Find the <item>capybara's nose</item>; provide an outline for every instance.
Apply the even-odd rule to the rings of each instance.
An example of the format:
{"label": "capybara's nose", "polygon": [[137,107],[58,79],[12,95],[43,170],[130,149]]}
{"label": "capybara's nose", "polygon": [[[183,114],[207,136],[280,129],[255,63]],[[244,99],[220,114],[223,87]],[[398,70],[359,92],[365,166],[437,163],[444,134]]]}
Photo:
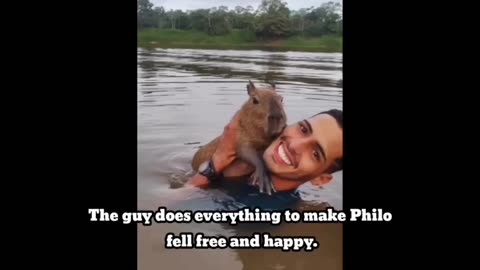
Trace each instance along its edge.
{"label": "capybara's nose", "polygon": [[281,134],[286,127],[286,122],[283,116],[281,114],[278,116],[270,116],[271,130],[271,134],[273,138],[275,138]]}
{"label": "capybara's nose", "polygon": [[271,119],[280,120],[284,119],[283,118],[283,115],[280,113],[275,112],[275,113],[270,114]]}
{"label": "capybara's nose", "polygon": [[275,131],[271,134],[272,138],[273,139],[274,139],[281,135],[283,131],[286,127],[286,125],[282,127],[281,127],[277,130]]}

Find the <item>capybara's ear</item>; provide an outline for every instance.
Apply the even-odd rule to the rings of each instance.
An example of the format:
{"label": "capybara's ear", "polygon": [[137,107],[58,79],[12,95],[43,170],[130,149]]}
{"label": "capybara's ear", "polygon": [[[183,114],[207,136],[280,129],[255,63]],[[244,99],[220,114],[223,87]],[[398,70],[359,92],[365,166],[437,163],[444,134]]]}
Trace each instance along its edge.
{"label": "capybara's ear", "polygon": [[251,96],[256,89],[256,88],[252,81],[250,80],[249,79],[249,84],[247,86],[247,91],[250,96]]}
{"label": "capybara's ear", "polygon": [[268,83],[272,86],[273,90],[277,89],[276,88],[276,84],[275,81],[272,81]]}

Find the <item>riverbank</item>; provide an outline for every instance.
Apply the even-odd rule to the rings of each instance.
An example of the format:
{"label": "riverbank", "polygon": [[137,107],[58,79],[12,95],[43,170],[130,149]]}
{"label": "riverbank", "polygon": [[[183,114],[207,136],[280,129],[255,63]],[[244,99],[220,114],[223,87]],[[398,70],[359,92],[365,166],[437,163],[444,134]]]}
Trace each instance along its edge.
{"label": "riverbank", "polygon": [[223,36],[210,36],[204,32],[166,29],[150,29],[138,32],[138,46],[146,48],[181,48],[204,49],[251,49],[272,50],[287,51],[285,50],[297,51],[320,52],[342,52],[342,36],[337,36],[307,37],[295,36],[284,39],[280,39],[265,41],[258,41],[253,33],[235,30],[228,34]]}

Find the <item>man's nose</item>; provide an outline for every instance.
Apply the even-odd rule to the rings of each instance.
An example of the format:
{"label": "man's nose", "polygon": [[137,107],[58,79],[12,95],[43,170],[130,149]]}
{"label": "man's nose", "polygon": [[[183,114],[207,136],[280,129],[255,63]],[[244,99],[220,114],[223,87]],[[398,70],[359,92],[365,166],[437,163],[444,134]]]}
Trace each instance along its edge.
{"label": "man's nose", "polygon": [[289,151],[294,155],[299,154],[305,151],[310,143],[310,139],[306,138],[297,138],[292,140],[291,140],[288,149],[289,147]]}

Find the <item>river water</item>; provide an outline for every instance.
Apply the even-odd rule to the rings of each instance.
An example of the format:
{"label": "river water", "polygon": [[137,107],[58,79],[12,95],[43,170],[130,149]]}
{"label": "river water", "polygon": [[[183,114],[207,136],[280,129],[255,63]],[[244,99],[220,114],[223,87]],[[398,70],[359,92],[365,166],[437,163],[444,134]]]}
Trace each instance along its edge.
{"label": "river water", "polygon": [[[246,84],[250,80],[259,85],[272,80],[276,81],[277,89],[283,97],[289,124],[328,109],[342,109],[342,53],[277,52],[250,50],[144,49],[138,48],[138,210],[156,210],[163,205],[170,209],[203,210],[224,209],[236,204],[235,197],[220,189],[206,189],[183,187],[177,184],[191,176],[190,160],[201,144],[206,143],[222,132],[224,126],[247,98]],[[290,223],[277,226],[234,226],[212,223],[155,223],[150,226],[138,225],[138,269],[334,269],[342,269],[342,225],[323,223]],[[208,236],[220,235],[227,236],[249,235],[253,232],[268,232],[273,236],[314,236],[321,246],[312,252],[284,252],[274,249],[165,249],[165,235],[170,232],[177,234],[182,232],[203,233]],[[321,209],[327,204],[342,211],[342,172],[336,172],[331,182],[323,187],[314,187],[307,182],[297,190],[302,200],[295,206],[296,210]]]}

